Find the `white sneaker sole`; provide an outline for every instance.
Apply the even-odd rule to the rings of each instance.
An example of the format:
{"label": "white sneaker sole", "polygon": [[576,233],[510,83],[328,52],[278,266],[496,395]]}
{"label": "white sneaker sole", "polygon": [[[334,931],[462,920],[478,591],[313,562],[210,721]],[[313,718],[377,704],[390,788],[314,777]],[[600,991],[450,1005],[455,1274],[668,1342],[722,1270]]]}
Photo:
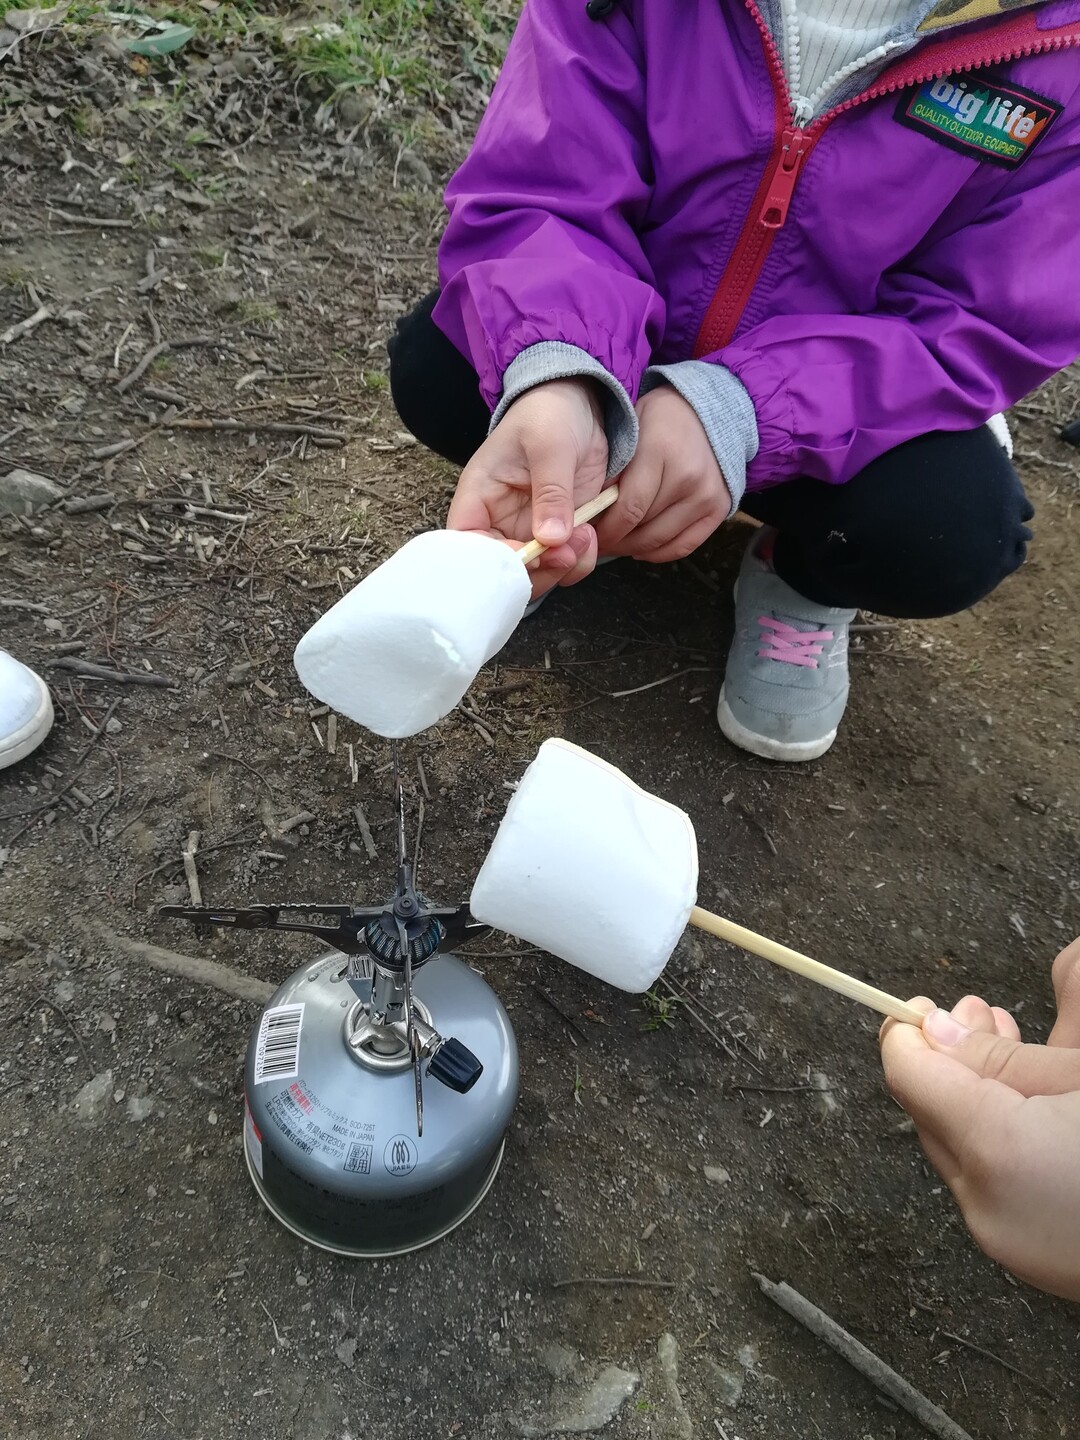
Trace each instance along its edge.
{"label": "white sneaker sole", "polygon": [[835,728],[821,738],[804,742],[785,742],[755,733],[744,726],[736,719],[729,706],[722,686],[719,695],[717,710],[717,721],[722,732],[731,743],[748,752],[762,758],[790,762],[803,762],[813,760],[827,752],[834,742],[837,732]]}
{"label": "white sneaker sole", "polygon": [[50,693],[44,682],[36,673],[33,677],[39,689],[39,704],[34,714],[26,724],[12,734],[0,740],[0,769],[6,768],[25,758],[39,746],[51,730],[55,718]]}

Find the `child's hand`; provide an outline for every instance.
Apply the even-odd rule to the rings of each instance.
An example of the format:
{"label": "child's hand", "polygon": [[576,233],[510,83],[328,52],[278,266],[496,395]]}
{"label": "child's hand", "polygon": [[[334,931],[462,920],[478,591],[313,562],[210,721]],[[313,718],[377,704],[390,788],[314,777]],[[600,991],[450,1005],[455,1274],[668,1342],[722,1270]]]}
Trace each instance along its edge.
{"label": "child's hand", "polygon": [[553,546],[542,555],[534,571],[533,595],[543,594],[555,584],[573,584],[590,573],[596,563],[596,533],[590,524],[572,528],[574,508],[597,495],[606,483],[608,450],[599,397],[593,383],[567,379],[538,385],[517,399],[462,473],[446,520],[449,529],[482,531],[510,541],[526,542],[534,537]]}
{"label": "child's hand", "polygon": [[663,385],[641,397],[637,407],[641,433],[636,454],[619,479],[620,498],[595,522],[600,552],[606,555],[626,555],[650,562],[674,561],[690,554],[729,516],[732,500],[704,429],[693,408],[672,386]]}
{"label": "child's hand", "polygon": [[929,1013],[922,1029],[889,1020],[882,1028],[882,1057],[889,1089],[914,1119],[924,1150],[954,1194],[974,1238],[988,1254],[1033,1286],[1080,1301],[1080,942],[1076,941],[1057,957],[1052,971],[1059,1016],[1046,1046],[1021,1044],[1016,1023],[1003,1011],[967,996],[948,1014],[921,1000]]}

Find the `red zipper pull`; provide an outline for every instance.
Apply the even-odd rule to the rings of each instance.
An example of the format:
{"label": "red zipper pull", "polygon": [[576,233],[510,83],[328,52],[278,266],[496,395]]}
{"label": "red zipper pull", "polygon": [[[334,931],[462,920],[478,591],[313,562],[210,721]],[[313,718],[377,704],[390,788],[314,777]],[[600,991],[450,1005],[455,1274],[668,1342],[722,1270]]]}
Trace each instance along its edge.
{"label": "red zipper pull", "polygon": [[789,129],[784,132],[780,157],[770,177],[768,190],[759,217],[761,225],[766,229],[775,230],[782,228],[786,221],[792,198],[804,158],[810,147],[807,132],[801,129]]}

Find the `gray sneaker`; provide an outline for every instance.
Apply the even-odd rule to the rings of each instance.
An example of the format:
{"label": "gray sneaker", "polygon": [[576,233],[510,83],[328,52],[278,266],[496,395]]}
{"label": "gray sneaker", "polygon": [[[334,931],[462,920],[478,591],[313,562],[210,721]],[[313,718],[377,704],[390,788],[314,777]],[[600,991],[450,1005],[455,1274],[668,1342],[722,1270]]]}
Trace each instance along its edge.
{"label": "gray sneaker", "polygon": [[736,586],[736,626],[716,713],[722,733],[735,745],[761,757],[787,761],[808,761],[823,755],[833,743],[848,698],[848,629],[856,611],[819,605],[803,598],[774,573],[769,558],[775,531],[764,526],[747,547]]}

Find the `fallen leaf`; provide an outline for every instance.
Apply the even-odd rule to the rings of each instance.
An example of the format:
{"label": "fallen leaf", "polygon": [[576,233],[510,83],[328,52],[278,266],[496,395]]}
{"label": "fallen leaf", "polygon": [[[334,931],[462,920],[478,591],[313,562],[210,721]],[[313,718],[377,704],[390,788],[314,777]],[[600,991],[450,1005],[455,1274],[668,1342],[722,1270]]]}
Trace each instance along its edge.
{"label": "fallen leaf", "polygon": [[137,55],[149,57],[160,57],[177,51],[189,42],[195,35],[194,27],[174,23],[156,34],[137,39],[124,39],[120,43],[123,48]]}

